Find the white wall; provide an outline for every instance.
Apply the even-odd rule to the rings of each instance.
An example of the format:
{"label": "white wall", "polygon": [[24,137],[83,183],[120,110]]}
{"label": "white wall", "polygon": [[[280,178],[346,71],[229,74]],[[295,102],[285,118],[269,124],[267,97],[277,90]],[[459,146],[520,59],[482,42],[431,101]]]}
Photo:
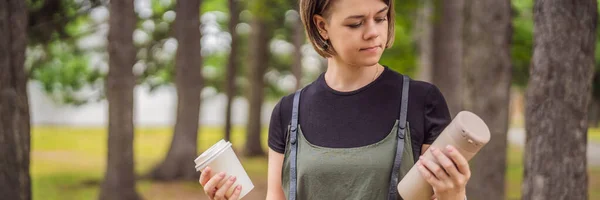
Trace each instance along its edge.
{"label": "white wall", "polygon": [[[63,125],[86,126],[105,126],[107,123],[107,101],[93,102],[81,106],[63,105],[55,102],[45,94],[38,84],[31,82],[28,86],[32,125]],[[174,124],[176,107],[176,93],[174,87],[162,87],[150,93],[147,86],[136,86],[134,93],[134,120],[137,126],[169,126]],[[215,93],[204,91],[205,97],[203,100],[200,115],[200,123],[204,125],[224,125],[225,103],[226,98],[224,94],[220,94],[207,96],[206,93]],[[247,119],[248,105],[245,98],[234,98],[232,122],[237,125],[245,125]],[[262,123],[266,125],[268,124],[272,110],[274,106],[274,101],[263,105],[262,118]]]}

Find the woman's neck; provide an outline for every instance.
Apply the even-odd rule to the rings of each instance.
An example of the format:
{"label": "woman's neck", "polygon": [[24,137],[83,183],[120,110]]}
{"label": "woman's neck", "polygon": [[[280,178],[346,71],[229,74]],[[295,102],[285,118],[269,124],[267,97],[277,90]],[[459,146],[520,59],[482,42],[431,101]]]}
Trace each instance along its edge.
{"label": "woman's neck", "polygon": [[367,85],[376,79],[383,71],[384,67],[379,64],[378,63],[372,66],[359,66],[349,65],[345,63],[339,61],[333,58],[328,58],[328,63],[327,70],[324,77],[326,82],[329,87],[337,91],[344,92],[354,91],[359,89]]}

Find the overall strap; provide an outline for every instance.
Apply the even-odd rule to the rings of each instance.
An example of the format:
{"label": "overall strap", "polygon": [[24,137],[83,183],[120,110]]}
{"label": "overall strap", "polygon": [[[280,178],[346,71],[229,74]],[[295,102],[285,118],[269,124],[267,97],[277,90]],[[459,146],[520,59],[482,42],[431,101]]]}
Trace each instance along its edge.
{"label": "overall strap", "polygon": [[290,165],[290,182],[289,195],[288,200],[295,200],[297,195],[296,196],[297,188],[297,143],[298,123],[299,105],[300,95],[302,90],[298,90],[294,95],[292,115],[291,123],[290,136]]}
{"label": "overall strap", "polygon": [[398,122],[397,145],[394,162],[391,175],[389,193],[388,200],[394,200],[398,199],[398,195],[397,186],[399,181],[398,178],[401,160],[402,160],[402,154],[404,147],[404,140],[406,131],[406,127],[408,100],[409,82],[410,78],[404,74],[403,79],[403,84],[401,100],[400,114],[400,118]]}

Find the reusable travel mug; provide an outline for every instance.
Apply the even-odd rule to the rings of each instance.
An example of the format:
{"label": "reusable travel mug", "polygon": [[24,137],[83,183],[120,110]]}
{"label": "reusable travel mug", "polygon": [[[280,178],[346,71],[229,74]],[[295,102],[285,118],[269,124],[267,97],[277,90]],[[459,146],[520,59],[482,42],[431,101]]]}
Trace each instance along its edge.
{"label": "reusable travel mug", "polygon": [[[431,146],[440,149],[444,149],[448,145],[453,145],[468,161],[475,156],[478,151],[490,141],[490,132],[484,121],[472,112],[465,111],[461,111],[441,133]],[[430,200],[433,194],[433,188],[422,176],[418,170],[417,165],[414,165],[404,177],[397,186],[400,196],[406,200]],[[429,149],[425,152],[424,157],[428,158],[439,164],[432,154]]]}

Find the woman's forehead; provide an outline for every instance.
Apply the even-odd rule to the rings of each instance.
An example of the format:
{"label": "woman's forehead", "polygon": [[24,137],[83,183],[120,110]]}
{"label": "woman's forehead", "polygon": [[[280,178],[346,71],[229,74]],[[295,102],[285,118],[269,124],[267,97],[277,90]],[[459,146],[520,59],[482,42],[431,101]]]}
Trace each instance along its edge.
{"label": "woman's forehead", "polygon": [[371,15],[375,14],[379,11],[387,6],[386,2],[382,0],[332,0],[330,3],[329,11],[328,13],[332,15],[336,15],[336,16],[345,18],[346,16],[359,15]]}

